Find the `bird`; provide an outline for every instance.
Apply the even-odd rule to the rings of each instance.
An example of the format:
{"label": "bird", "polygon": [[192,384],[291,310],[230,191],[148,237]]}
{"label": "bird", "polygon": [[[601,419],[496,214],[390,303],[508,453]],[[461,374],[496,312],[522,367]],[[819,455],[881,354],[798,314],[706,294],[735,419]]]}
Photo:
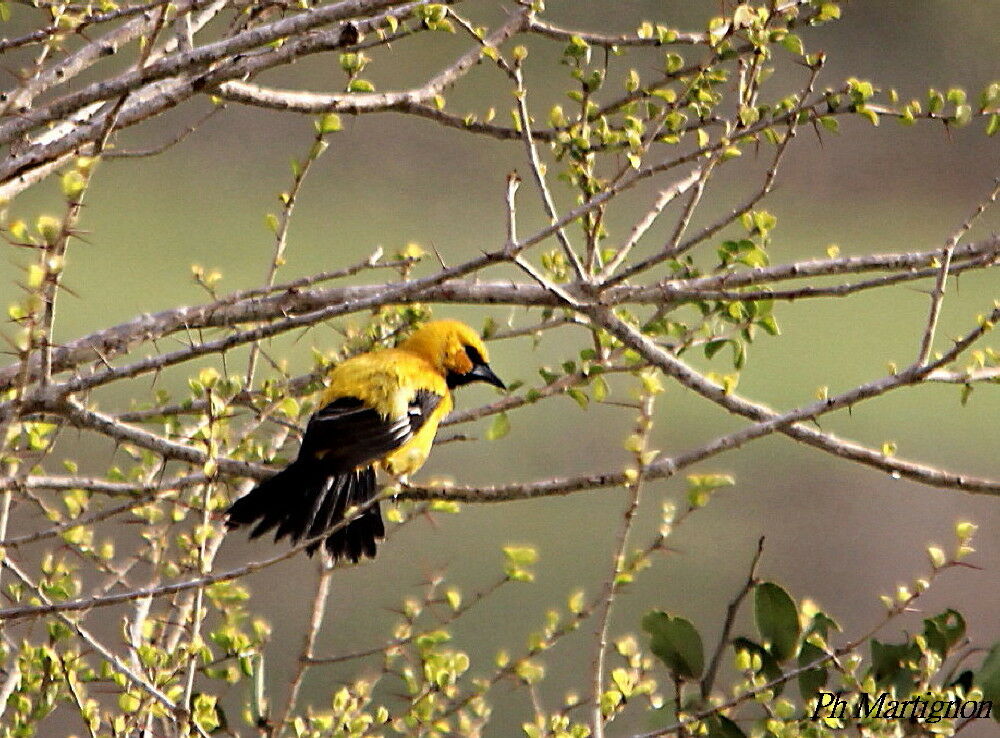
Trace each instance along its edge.
{"label": "bird", "polygon": [[[306,547],[310,557],[322,543],[334,561],[346,559],[356,563],[363,557],[373,558],[385,531],[377,499],[377,469],[404,480],[422,466],[429,455],[440,421],[453,409],[452,389],[480,380],[504,390],[506,385],[491,369],[483,340],[471,327],[457,320],[437,320],[425,323],[397,347],[371,351],[347,359],[331,369],[320,407],[309,419],[295,461],[259,485],[228,507],[226,523],[230,529],[253,525],[248,537],[255,538],[275,529],[274,541],[287,537],[294,543],[331,533]],[[347,523],[343,524],[348,509],[359,506]]]}

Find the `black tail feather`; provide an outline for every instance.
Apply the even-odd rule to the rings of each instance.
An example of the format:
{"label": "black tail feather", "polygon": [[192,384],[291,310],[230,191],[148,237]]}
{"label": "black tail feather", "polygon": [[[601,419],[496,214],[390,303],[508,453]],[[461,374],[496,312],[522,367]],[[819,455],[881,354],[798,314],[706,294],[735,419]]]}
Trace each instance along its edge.
{"label": "black tail feather", "polygon": [[[227,525],[231,528],[254,524],[249,536],[254,539],[275,528],[275,541],[288,536],[293,543],[322,534],[342,521],[348,508],[365,504],[375,496],[377,489],[375,473],[372,467],[343,473],[331,474],[299,459],[273,477],[261,483],[229,508]],[[355,519],[326,538],[325,546],[334,559],[347,558],[356,563],[362,556],[375,557],[376,541],[384,537],[384,527],[378,502],[358,513]],[[311,556],[318,548],[321,541],[308,546],[307,551]]]}
{"label": "black tail feather", "polygon": [[[356,561],[363,556],[373,558],[376,553],[376,541],[384,538],[385,530],[378,503],[377,502],[361,511],[349,525],[335,532],[325,539],[325,547],[335,560],[344,557]],[[374,470],[369,467],[350,474],[343,494],[338,497],[336,510],[333,515],[334,520],[342,519],[347,508],[364,504],[374,496],[376,489],[376,480]]]}

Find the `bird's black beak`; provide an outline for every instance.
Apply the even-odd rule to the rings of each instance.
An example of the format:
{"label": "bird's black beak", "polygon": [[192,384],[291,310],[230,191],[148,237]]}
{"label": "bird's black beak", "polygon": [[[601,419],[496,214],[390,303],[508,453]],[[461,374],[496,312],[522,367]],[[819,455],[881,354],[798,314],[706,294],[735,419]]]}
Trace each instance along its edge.
{"label": "bird's black beak", "polygon": [[473,381],[477,380],[486,382],[503,390],[507,389],[504,383],[485,362],[475,365],[468,375],[473,378],[468,381]]}

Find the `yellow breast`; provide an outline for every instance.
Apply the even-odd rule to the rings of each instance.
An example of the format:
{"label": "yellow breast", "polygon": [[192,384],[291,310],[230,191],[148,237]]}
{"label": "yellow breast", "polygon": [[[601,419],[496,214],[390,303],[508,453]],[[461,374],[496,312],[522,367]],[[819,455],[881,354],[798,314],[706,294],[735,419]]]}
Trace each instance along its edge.
{"label": "yellow breast", "polygon": [[404,445],[387,455],[382,462],[382,467],[395,476],[412,474],[418,470],[425,462],[429,454],[441,420],[452,410],[453,400],[448,392],[418,432]]}

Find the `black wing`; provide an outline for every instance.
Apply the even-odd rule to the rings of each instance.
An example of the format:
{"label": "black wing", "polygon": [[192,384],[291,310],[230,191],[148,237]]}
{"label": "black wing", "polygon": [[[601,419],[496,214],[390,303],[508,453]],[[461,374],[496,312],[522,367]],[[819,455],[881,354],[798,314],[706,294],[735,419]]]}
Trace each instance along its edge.
{"label": "black wing", "polygon": [[346,472],[369,464],[405,444],[424,424],[429,416],[442,400],[442,396],[428,390],[418,390],[408,409],[407,416],[395,419],[385,418],[377,411],[364,405],[360,399],[353,397],[338,398],[317,411],[308,422],[298,458],[320,460],[329,472]]}
{"label": "black wing", "polygon": [[[353,397],[338,398],[315,413],[307,426],[298,458],[278,474],[261,483],[228,509],[228,527],[254,525],[249,537],[253,538],[275,528],[275,540],[288,536],[293,542],[314,537],[340,525],[324,542],[334,559],[345,558],[356,561],[363,556],[374,557],[377,540],[385,535],[378,504],[369,502],[377,491],[375,473],[371,464],[405,443],[422,427],[444,397],[425,389],[416,392],[405,417],[394,420],[385,418]],[[366,508],[344,526],[340,524],[350,506],[368,504]],[[310,555],[319,547],[317,542],[307,547]]]}

